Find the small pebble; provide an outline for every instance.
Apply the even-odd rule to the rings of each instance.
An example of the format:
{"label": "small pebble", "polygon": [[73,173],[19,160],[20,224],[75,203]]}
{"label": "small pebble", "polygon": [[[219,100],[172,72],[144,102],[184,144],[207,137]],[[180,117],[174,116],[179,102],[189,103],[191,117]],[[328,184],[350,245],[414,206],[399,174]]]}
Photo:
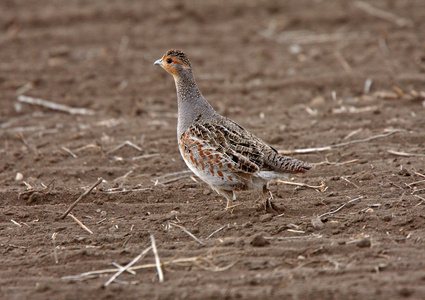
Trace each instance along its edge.
{"label": "small pebble", "polygon": [[310,105],[313,107],[318,107],[323,105],[326,104],[326,101],[324,97],[322,96],[318,96],[314,98],[310,101]]}
{"label": "small pebble", "polygon": [[366,239],[362,239],[356,243],[356,246],[360,248],[364,248],[371,247],[371,243],[370,239],[364,238]]}
{"label": "small pebble", "polygon": [[311,222],[312,225],[315,230],[322,230],[324,227],[324,223],[319,219],[321,218],[313,218]]}
{"label": "small pebble", "polygon": [[410,174],[406,169],[402,168],[398,173],[398,175],[405,176],[410,176]]}
{"label": "small pebble", "polygon": [[24,177],[22,173],[18,172],[15,177],[15,181],[22,181]]}
{"label": "small pebble", "polygon": [[241,226],[244,228],[249,228],[253,227],[253,224],[250,222],[248,222],[244,224]]}
{"label": "small pebble", "polygon": [[178,213],[179,212],[172,210],[174,211],[170,211],[163,219],[164,221],[171,220],[175,219]]}
{"label": "small pebble", "polygon": [[44,283],[37,282],[36,285],[35,291],[41,293],[45,292],[49,290],[50,290],[50,288],[48,284]]}
{"label": "small pebble", "polygon": [[269,242],[260,234],[257,235],[256,234],[252,240],[251,240],[250,244],[255,247],[263,247],[269,244]]}
{"label": "small pebble", "polygon": [[410,297],[412,295],[412,291],[405,287],[404,287],[399,290],[399,294],[404,297]]}
{"label": "small pebble", "polygon": [[263,222],[267,222],[271,220],[272,220],[273,216],[273,214],[265,214],[261,216],[260,217],[260,221]]}
{"label": "small pebble", "polygon": [[361,177],[360,175],[360,180],[372,180],[374,177],[375,176],[371,173],[367,173],[363,174]]}
{"label": "small pebble", "polygon": [[382,219],[384,222],[388,222],[392,220],[392,216],[388,215],[384,216],[383,215]]}
{"label": "small pebble", "polygon": [[375,211],[371,208],[367,208],[365,211],[365,213],[369,213],[369,214],[374,212]]}

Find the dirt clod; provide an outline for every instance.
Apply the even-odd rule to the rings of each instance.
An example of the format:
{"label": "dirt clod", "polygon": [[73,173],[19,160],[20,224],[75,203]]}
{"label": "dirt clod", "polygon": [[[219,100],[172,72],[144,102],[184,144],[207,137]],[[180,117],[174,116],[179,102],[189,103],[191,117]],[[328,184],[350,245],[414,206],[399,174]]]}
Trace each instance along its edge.
{"label": "dirt clod", "polygon": [[315,230],[321,230],[323,229],[325,225],[324,224],[320,219],[321,218],[313,218],[311,222],[312,225]]}
{"label": "dirt clod", "polygon": [[366,239],[362,239],[356,243],[356,246],[360,248],[367,248],[371,247],[371,243],[370,239],[364,238]]}
{"label": "dirt clod", "polygon": [[269,222],[274,216],[274,214],[268,213],[266,214],[264,214],[260,216],[260,222]]}
{"label": "dirt clod", "polygon": [[252,239],[250,243],[253,247],[263,247],[269,244],[270,244],[264,237],[262,234],[257,234]]}

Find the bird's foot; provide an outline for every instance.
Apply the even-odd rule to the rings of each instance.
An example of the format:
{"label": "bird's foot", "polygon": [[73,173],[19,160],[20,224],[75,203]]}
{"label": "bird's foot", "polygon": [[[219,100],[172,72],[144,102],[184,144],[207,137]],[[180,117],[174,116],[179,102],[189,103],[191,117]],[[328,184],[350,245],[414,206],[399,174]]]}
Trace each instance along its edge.
{"label": "bird's foot", "polygon": [[232,214],[235,207],[241,204],[237,204],[235,205],[233,204],[233,200],[227,199],[227,203],[226,206],[225,211],[230,213],[231,214]]}
{"label": "bird's foot", "polygon": [[257,207],[258,210],[261,211],[265,211],[265,212],[273,214],[278,215],[280,210],[278,206],[273,203],[270,199],[266,199],[266,200],[260,203]]}
{"label": "bird's foot", "polygon": [[225,211],[231,213],[232,215],[233,209],[235,207],[231,202],[230,206],[228,201],[225,209]]}
{"label": "bird's foot", "polygon": [[270,192],[270,197],[264,197],[264,194],[259,200],[257,206],[257,210],[260,211],[266,211],[267,213],[271,213],[277,215],[281,213],[282,213],[283,209],[279,208],[277,205],[272,202],[273,197]]}

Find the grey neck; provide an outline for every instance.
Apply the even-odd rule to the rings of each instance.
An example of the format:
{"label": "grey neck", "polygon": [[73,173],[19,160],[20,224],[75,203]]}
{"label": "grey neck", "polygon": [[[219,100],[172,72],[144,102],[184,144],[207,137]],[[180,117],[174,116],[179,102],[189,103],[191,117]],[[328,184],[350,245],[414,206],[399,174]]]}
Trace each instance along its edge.
{"label": "grey neck", "polygon": [[203,96],[199,90],[194,78],[192,71],[191,69],[183,71],[175,80],[178,102],[178,119],[177,134],[179,138],[192,124],[196,119],[201,121],[210,118],[217,113],[216,112]]}

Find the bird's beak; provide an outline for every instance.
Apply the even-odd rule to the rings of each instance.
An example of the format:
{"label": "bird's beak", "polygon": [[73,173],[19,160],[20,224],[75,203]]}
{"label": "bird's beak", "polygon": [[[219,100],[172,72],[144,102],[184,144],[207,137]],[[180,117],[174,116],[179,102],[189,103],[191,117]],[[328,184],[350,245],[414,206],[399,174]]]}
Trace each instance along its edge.
{"label": "bird's beak", "polygon": [[163,66],[162,58],[157,60],[154,62],[154,66],[155,65]]}

